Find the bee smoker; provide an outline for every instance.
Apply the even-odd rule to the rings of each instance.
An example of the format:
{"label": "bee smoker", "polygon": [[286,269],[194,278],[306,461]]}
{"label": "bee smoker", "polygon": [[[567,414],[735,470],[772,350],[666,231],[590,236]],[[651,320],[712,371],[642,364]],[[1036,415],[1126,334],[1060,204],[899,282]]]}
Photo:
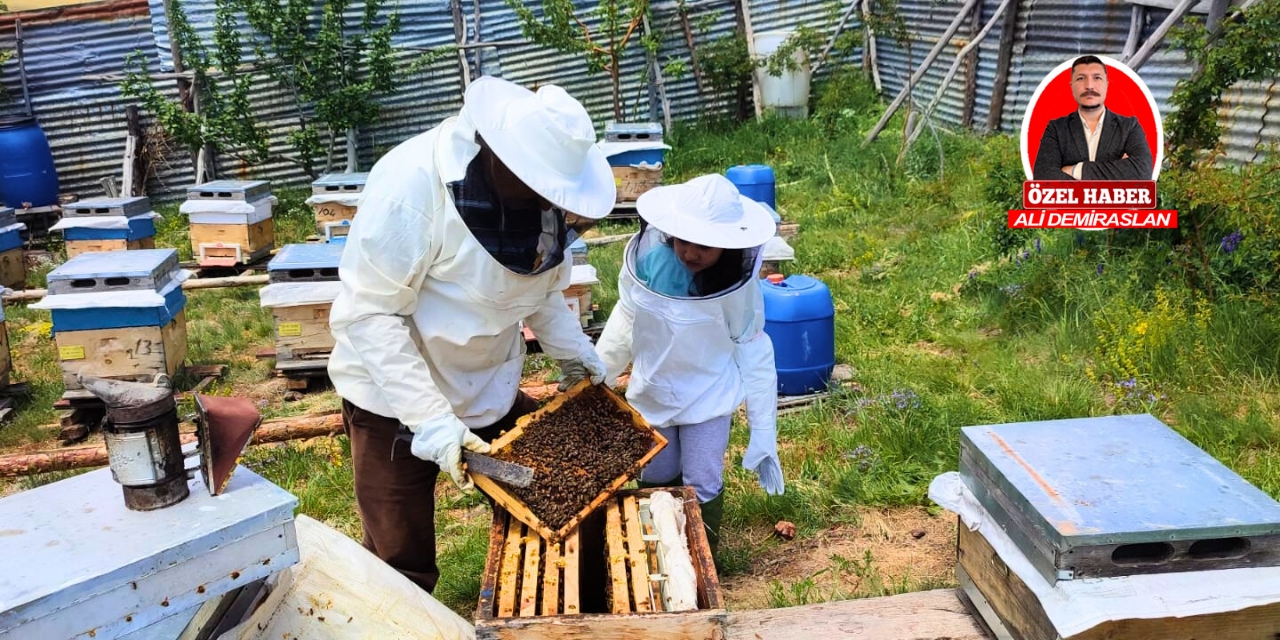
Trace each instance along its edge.
{"label": "bee smoker", "polygon": [[[186,469],[186,458],[193,454],[183,454],[180,438],[177,408],[167,376],[157,376],[152,385],[83,376],[79,379],[84,388],[103,401],[106,407],[103,431],[113,478],[122,485],[125,504],[130,509],[140,511],[156,510],[179,503],[190,495],[188,480],[195,473]],[[197,427],[199,467],[210,495],[219,495],[225,490],[238,458],[262,419],[252,401],[240,398],[226,398],[195,395],[197,414],[193,417]]]}

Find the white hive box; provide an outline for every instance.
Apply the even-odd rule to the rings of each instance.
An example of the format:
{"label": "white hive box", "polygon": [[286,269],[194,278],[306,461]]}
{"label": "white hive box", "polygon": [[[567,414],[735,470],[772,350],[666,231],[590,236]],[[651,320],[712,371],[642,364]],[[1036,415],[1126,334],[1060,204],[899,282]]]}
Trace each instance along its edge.
{"label": "white hive box", "polygon": [[190,481],[190,498],[167,508],[144,512],[127,510],[109,469],[102,469],[0,499],[0,556],[6,565],[0,573],[0,639],[111,639],[133,633],[297,563],[299,555],[293,521],[297,498],[243,467],[236,469],[223,495],[212,497],[199,478]]}

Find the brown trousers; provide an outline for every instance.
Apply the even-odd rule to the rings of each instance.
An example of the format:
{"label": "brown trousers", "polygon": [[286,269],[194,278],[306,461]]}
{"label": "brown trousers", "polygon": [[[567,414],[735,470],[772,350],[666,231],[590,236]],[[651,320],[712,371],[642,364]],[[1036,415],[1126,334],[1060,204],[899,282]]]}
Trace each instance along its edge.
{"label": "brown trousers", "polygon": [[[413,457],[408,442],[395,440],[399,424],[397,420],[372,413],[343,401],[343,427],[351,442],[355,494],[362,521],[365,547],[429,593],[433,591],[439,578],[435,540],[435,488],[440,470],[437,464]],[[517,419],[537,409],[537,402],[520,391],[510,412],[492,426],[472,431],[488,443],[514,426]]]}

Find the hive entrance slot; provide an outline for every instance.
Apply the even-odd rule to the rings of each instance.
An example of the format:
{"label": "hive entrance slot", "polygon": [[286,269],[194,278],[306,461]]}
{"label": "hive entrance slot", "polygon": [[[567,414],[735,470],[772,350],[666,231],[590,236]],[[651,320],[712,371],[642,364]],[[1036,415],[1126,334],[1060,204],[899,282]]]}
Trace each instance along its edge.
{"label": "hive entrance slot", "polygon": [[287,272],[290,278],[299,279],[309,278],[315,275],[315,269],[292,269]]}
{"label": "hive entrance slot", "polygon": [[1160,542],[1154,543],[1139,543],[1118,546],[1113,552],[1111,558],[1116,565],[1132,566],[1155,565],[1166,562],[1172,555],[1174,550],[1171,544]]}
{"label": "hive entrance slot", "polygon": [[105,280],[105,284],[108,286],[126,286],[130,284],[130,279],[127,277],[110,277]]}
{"label": "hive entrance slot", "polygon": [[71,281],[71,286],[74,288],[91,288],[96,286],[96,279],[75,279]]}
{"label": "hive entrance slot", "polygon": [[1190,557],[1197,560],[1238,558],[1246,554],[1250,548],[1250,542],[1243,538],[1236,537],[1232,538],[1223,538],[1200,540],[1192,544],[1187,552]]}

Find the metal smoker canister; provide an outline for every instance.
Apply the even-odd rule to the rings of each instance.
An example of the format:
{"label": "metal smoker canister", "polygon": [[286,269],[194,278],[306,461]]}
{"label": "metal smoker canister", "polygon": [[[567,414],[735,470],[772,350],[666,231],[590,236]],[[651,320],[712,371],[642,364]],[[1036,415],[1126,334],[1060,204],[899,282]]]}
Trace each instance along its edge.
{"label": "metal smoker canister", "polygon": [[142,511],[158,509],[175,504],[190,496],[179,435],[177,410],[172,391],[168,387],[100,379],[84,378],[83,383],[86,388],[104,401],[107,407],[106,418],[103,430],[108,452],[110,469],[116,481],[122,485],[125,504],[129,509]]}

